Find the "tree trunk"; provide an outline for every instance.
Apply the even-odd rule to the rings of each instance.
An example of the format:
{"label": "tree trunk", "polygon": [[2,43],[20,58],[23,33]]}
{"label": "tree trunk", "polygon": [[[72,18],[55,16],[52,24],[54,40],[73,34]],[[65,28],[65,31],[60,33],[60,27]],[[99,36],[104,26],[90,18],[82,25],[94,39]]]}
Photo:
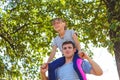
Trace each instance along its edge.
{"label": "tree trunk", "polygon": [[[113,29],[110,29],[109,36],[110,34],[110,38],[112,42],[114,45],[113,47],[114,49],[115,56],[117,67],[119,79],[120,79],[120,24],[116,26],[113,27],[115,27],[113,31]],[[118,0],[103,0],[106,6],[106,8],[108,12],[108,22],[109,24],[113,24],[114,22],[114,20],[117,20],[115,21],[120,22],[120,6],[119,8],[120,4],[120,1]]]}
{"label": "tree trunk", "polygon": [[118,35],[118,32],[120,32],[120,27],[119,25],[116,30],[117,31],[111,30],[110,31],[110,35],[109,33],[110,37],[110,38],[114,45],[113,47],[114,49],[115,56],[117,68],[119,77],[120,79],[120,33]]}
{"label": "tree trunk", "polygon": [[115,58],[116,60],[117,68],[119,75],[118,73],[120,79],[120,40],[119,42],[115,42],[114,45]]}
{"label": "tree trunk", "polygon": [[118,73],[119,79],[120,77],[120,33],[118,35],[118,32],[120,32],[120,27],[119,25],[116,30],[117,31],[111,30],[110,31],[110,35],[109,33],[111,41],[113,42],[114,46],[113,45],[115,56],[116,62]]}

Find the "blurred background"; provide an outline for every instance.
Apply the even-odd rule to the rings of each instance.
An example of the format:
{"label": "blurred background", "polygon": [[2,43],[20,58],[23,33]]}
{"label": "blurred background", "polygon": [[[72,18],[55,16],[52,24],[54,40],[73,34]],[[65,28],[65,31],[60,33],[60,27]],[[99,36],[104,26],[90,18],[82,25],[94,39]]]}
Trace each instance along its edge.
{"label": "blurred background", "polygon": [[[89,75],[88,73],[88,80],[119,80],[120,72],[120,33],[120,0],[1,0],[0,3],[0,80],[40,80],[39,68],[44,61],[45,63],[45,61],[50,54],[51,47],[51,43],[55,36],[57,35],[52,26],[50,22],[52,18],[59,17],[64,19],[67,23],[67,27],[68,29],[72,29],[76,31],[78,35],[81,46],[82,44],[82,49],[101,66],[104,72],[102,76],[97,76]],[[56,58],[60,56],[59,53],[59,49],[56,55]]]}

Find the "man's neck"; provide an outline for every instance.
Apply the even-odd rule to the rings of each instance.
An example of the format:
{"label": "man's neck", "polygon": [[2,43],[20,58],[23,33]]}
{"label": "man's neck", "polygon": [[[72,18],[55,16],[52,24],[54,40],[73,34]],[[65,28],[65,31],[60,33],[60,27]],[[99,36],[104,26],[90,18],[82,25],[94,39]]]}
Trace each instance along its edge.
{"label": "man's neck", "polygon": [[64,63],[70,63],[73,59],[73,57],[66,57],[65,60],[66,58],[66,62]]}

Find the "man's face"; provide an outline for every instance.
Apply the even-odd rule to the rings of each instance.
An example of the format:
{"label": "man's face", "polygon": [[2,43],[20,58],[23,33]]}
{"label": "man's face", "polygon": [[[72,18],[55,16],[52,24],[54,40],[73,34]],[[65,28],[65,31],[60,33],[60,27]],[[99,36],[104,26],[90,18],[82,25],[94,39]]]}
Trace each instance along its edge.
{"label": "man's face", "polygon": [[64,46],[63,44],[62,50],[65,57],[70,58],[68,57],[73,57],[75,51],[76,51],[75,47],[74,49],[72,44],[65,44]]}
{"label": "man's face", "polygon": [[65,23],[61,21],[55,20],[52,24],[56,32],[57,31],[58,31],[62,29],[63,30],[64,30],[65,24]]}

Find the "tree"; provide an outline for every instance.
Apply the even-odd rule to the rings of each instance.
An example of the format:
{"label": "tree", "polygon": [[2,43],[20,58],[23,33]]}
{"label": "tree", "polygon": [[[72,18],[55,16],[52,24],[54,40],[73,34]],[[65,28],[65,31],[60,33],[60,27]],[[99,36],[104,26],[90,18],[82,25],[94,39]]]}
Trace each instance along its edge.
{"label": "tree", "polygon": [[109,35],[110,37],[111,42],[112,40],[114,52],[115,53],[115,57],[117,65],[118,72],[119,74],[119,78],[120,76],[120,56],[119,58],[120,54],[120,6],[119,8],[120,4],[120,1],[118,0],[103,0],[106,6],[108,14],[108,21],[110,25]]}
{"label": "tree", "polygon": [[3,68],[0,72],[1,79],[2,78],[6,77],[9,79],[13,79],[13,78],[21,80],[24,79],[39,79],[39,72],[38,70],[40,65],[43,61],[45,56],[49,55],[50,47],[51,40],[56,36],[56,34],[52,27],[50,23],[50,20],[55,17],[60,17],[64,18],[67,22],[69,28],[75,29],[78,33],[80,42],[82,42],[85,44],[85,48],[88,49],[88,45],[89,43],[93,43],[95,47],[107,47],[109,51],[113,54],[115,53],[118,69],[119,75],[120,73],[120,64],[119,66],[120,61],[119,57],[120,53],[120,29],[120,20],[119,22],[120,16],[120,7],[119,9],[120,1],[116,1],[112,0],[109,3],[109,0],[84,1],[80,0],[53,0],[22,0],[8,0],[4,0],[0,3],[5,7],[0,9],[0,46],[1,44],[0,50],[3,55],[0,55],[0,68]]}

